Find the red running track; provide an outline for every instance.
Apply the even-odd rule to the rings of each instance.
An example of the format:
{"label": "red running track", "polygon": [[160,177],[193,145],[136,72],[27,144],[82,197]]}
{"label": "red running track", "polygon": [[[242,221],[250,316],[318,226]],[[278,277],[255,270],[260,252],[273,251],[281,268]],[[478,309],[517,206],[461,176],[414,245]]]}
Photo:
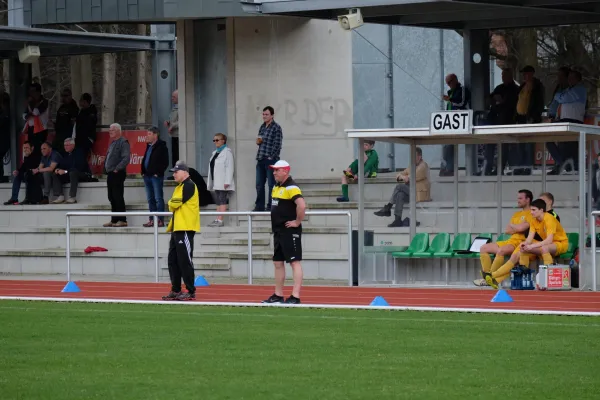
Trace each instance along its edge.
{"label": "red running track", "polygon": [[[428,307],[526,310],[539,311],[600,312],[600,292],[590,292],[570,291],[566,292],[508,291],[514,301],[509,303],[490,303],[496,292],[488,288],[477,289],[397,288],[305,286],[302,290],[301,297],[303,304],[366,306],[377,296],[383,296],[390,306],[413,307]],[[0,296],[13,297],[73,298],[84,299],[131,300],[147,300],[160,301],[162,296],[168,293],[169,285],[165,283],[76,282],[82,292],[76,293],[60,293],[67,282],[61,281],[38,281],[0,280]],[[197,288],[197,300],[204,302],[258,303],[273,294],[273,286],[247,285],[214,285]],[[286,287],[285,295],[291,294],[291,287]]]}

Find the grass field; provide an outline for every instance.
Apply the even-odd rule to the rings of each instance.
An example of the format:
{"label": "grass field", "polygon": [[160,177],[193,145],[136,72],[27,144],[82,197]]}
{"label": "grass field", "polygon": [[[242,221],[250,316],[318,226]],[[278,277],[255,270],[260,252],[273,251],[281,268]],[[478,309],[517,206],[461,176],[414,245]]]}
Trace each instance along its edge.
{"label": "grass field", "polygon": [[600,319],[588,317],[533,316],[372,311],[265,308],[241,308],[0,301],[0,399],[185,399],[323,399],[540,399],[596,399],[600,390]]}

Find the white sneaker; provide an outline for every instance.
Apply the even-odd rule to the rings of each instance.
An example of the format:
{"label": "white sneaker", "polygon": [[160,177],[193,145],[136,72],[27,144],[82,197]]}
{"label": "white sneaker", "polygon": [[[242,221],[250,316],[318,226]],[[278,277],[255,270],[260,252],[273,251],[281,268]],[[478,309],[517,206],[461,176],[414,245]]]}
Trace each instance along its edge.
{"label": "white sneaker", "polygon": [[215,220],[211,222],[208,226],[213,227],[222,227],[224,226],[224,222],[221,220],[215,219]]}
{"label": "white sneaker", "polygon": [[55,200],[50,203],[54,204],[60,204],[65,202],[65,199],[63,195],[58,196]]}
{"label": "white sneaker", "polygon": [[66,200],[66,203],[70,204],[74,204],[78,202],[77,201],[76,198],[72,197],[71,197]]}

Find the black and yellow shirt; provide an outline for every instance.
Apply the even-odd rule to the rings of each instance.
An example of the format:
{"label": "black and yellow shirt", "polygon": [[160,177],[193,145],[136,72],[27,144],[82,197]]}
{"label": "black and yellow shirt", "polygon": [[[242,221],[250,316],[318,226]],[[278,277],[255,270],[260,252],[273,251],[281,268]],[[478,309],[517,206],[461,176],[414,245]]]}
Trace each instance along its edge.
{"label": "black and yellow shirt", "polygon": [[297,216],[295,200],[303,197],[300,189],[290,176],[286,181],[280,184],[276,183],[272,191],[271,219],[273,232],[279,232],[283,230],[288,230],[301,233],[302,225],[296,228],[285,228],[285,222],[296,220]]}
{"label": "black and yellow shirt", "polygon": [[167,232],[180,231],[191,231],[198,232],[200,228],[199,201],[197,185],[189,177],[176,187],[171,198],[168,203],[169,211],[173,212],[173,216],[167,228]]}

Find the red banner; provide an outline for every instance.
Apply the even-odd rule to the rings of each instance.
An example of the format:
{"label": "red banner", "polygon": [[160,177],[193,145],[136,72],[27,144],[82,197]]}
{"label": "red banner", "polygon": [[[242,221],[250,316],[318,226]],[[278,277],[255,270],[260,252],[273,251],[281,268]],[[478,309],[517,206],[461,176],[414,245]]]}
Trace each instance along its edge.
{"label": "red banner", "polygon": [[[141,165],[146,149],[147,141],[146,143],[147,134],[147,130],[128,130],[122,132],[123,137],[128,140],[130,147],[130,161],[126,170],[128,174],[141,174]],[[97,175],[103,174],[103,164],[98,161],[99,156],[106,156],[111,140],[108,131],[101,131],[97,133],[95,142],[88,160],[92,174]],[[18,164],[21,165],[23,158],[23,145],[27,138],[26,134],[19,135],[19,151]],[[54,138],[54,132],[50,132],[47,140],[51,142]]]}

